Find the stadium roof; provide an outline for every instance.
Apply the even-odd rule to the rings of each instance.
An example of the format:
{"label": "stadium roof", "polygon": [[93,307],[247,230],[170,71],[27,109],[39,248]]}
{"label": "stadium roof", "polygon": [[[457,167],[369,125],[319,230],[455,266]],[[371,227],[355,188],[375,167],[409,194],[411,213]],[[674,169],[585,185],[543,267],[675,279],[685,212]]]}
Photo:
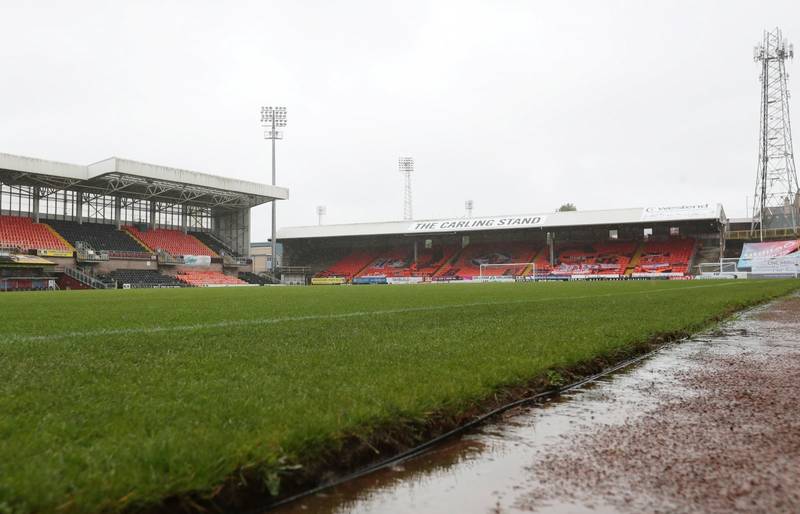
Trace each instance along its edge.
{"label": "stadium roof", "polygon": [[234,209],[251,207],[276,199],[288,199],[288,189],[280,187],[233,179],[187,170],[145,163],[114,157],[84,166],[0,153],[0,182],[12,185],[37,186],[58,190],[68,189],[102,195],[112,195],[165,202],[206,207]]}
{"label": "stadium roof", "polygon": [[493,216],[465,218],[420,220],[291,227],[282,228],[278,232],[278,240],[359,236],[436,234],[470,232],[478,231],[589,226],[598,226],[693,221],[714,221],[723,222],[725,218],[724,210],[720,204],[701,204],[669,207],[655,207],[584,211],[575,211],[521,215]]}

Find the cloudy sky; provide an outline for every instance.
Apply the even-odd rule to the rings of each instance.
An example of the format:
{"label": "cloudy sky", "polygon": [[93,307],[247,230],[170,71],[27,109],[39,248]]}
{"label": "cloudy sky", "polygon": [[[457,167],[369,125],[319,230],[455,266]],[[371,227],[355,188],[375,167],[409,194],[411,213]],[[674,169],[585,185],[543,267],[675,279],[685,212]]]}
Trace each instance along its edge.
{"label": "cloudy sky", "polygon": [[[800,44],[800,2],[738,1],[440,1],[143,1],[113,2],[0,0],[0,152],[87,164],[113,155],[255,181],[269,182],[269,149],[258,120],[261,104],[287,105],[290,123],[278,149],[278,184],[290,187],[291,200],[279,204],[279,226],[316,224],[316,205],[327,205],[327,223],[389,220],[402,218],[402,176],[396,171],[398,155],[415,157],[414,218],[461,217],[465,199],[474,199],[476,215],[548,212],[565,202],[575,203],[580,210],[721,201],[730,215],[741,216],[754,185],[757,152],[759,85],[752,50],[764,28],[780,25],[789,39]],[[263,206],[253,211],[253,239],[265,239],[269,215]],[[797,102],[791,106],[796,125],[800,124]],[[800,92],[800,73],[789,87]],[[788,69],[800,71],[797,60]]]}

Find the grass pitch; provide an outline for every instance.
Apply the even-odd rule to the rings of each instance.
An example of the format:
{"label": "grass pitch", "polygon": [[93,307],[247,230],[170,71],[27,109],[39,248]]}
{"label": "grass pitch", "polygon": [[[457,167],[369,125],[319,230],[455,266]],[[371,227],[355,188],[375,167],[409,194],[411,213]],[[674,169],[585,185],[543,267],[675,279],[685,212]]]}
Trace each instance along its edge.
{"label": "grass pitch", "polygon": [[660,282],[291,288],[200,289],[0,294],[0,513],[116,511],[154,503],[170,495],[209,490],[240,469],[257,470],[272,484],[282,468],[335,447],[344,434],[368,434],[372,428],[400,418],[421,419],[436,411],[458,412],[502,387],[523,383],[553,368],[574,365],[664,333],[697,330],[717,315],[797,289],[800,281]]}

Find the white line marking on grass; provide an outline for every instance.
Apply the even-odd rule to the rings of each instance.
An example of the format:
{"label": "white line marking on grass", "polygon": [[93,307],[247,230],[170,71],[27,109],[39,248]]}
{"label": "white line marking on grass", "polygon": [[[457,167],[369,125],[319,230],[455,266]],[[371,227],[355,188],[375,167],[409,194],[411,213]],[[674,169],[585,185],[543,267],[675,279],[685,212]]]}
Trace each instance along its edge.
{"label": "white line marking on grass", "polygon": [[683,291],[695,289],[723,287],[745,282],[725,282],[727,283],[679,288],[665,288],[642,291],[584,295],[564,297],[553,297],[484,302],[475,302],[389,309],[369,311],[356,311],[343,313],[323,314],[270,318],[237,320],[169,326],[138,327],[66,332],[43,335],[10,335],[0,339],[3,343],[62,340],[66,339],[126,335],[155,334],[169,332],[183,332],[206,329],[267,325],[280,323],[327,320],[432,311],[485,306],[506,305],[600,298]]}

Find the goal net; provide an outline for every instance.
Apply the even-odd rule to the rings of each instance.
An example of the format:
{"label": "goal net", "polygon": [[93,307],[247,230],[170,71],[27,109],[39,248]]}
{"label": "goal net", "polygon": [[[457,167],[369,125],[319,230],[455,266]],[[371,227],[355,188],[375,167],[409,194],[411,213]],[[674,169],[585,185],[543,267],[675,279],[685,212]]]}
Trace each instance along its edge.
{"label": "goal net", "polygon": [[533,262],[526,262],[524,263],[516,263],[494,264],[485,263],[480,265],[480,277],[493,276],[505,276],[518,277],[525,276],[536,277],[536,264]]}

